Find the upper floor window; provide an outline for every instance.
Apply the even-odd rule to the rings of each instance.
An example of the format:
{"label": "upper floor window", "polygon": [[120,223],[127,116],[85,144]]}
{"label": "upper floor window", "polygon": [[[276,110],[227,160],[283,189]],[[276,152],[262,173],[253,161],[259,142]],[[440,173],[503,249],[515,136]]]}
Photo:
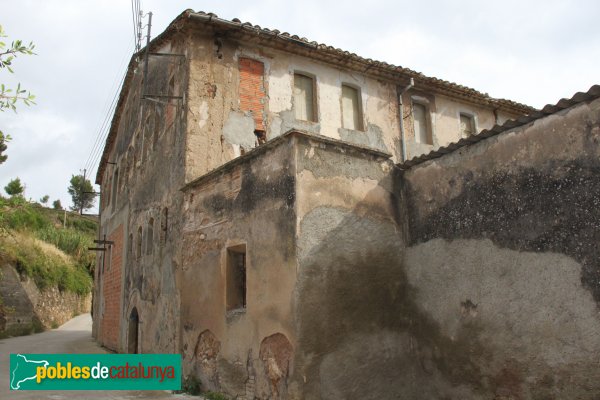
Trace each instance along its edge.
{"label": "upper floor window", "polygon": [[342,85],[342,124],[343,128],[354,130],[363,130],[360,91],[356,88],[348,85]]}
{"label": "upper floor window", "polygon": [[153,251],[154,228],[154,219],[150,217],[147,228],[146,241],[146,253],[147,255],[151,255]]}
{"label": "upper floor window", "polygon": [[303,74],[295,73],[294,76],[294,106],[296,119],[317,122],[316,113],[316,102],[314,86],[314,79]]}
{"label": "upper floor window", "polygon": [[413,102],[413,120],[415,140],[417,143],[426,144],[432,145],[433,143],[431,132],[430,130],[429,113],[428,107],[424,104]]}
{"label": "upper floor window", "polygon": [[137,231],[136,250],[136,258],[140,258],[142,254],[142,227],[140,226]]}
{"label": "upper floor window", "polygon": [[118,187],[119,173],[118,167],[114,173],[113,178],[111,192],[112,197],[111,202],[113,205],[113,209],[116,209],[116,204]]}
{"label": "upper floor window", "polygon": [[474,116],[464,113],[460,113],[460,133],[463,138],[467,137],[476,133],[476,129],[475,120]]}

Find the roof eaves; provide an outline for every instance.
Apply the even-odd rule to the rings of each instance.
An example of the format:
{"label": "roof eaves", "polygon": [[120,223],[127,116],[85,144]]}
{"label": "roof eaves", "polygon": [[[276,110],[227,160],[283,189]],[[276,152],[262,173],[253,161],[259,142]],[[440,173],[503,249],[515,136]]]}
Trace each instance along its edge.
{"label": "roof eaves", "polygon": [[418,156],[396,165],[400,170],[406,170],[412,167],[437,158],[454,151],[515,128],[523,126],[537,120],[582,103],[591,101],[600,98],[600,85],[594,85],[586,92],[578,92],[569,99],[562,99],[554,105],[547,105],[542,109],[531,114],[514,119],[507,120],[502,125],[495,125],[489,129],[483,130],[479,133],[441,147],[429,153]]}

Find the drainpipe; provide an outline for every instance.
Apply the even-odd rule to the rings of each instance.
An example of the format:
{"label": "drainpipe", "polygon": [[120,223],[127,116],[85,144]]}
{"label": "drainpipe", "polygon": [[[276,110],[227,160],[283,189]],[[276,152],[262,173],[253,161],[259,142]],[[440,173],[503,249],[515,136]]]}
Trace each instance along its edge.
{"label": "drainpipe", "polygon": [[410,82],[406,87],[401,90],[398,96],[399,107],[400,125],[400,129],[402,144],[402,162],[406,161],[407,155],[405,135],[404,124],[403,119],[404,121],[403,106],[403,95],[410,89],[414,86],[414,79],[410,77]]}

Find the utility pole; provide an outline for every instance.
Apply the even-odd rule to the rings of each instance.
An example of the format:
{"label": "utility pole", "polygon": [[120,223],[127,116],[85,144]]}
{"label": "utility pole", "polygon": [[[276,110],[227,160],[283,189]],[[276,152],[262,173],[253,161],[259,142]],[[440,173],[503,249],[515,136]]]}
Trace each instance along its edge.
{"label": "utility pole", "polygon": [[141,49],[142,31],[142,24],[143,12],[141,9],[139,12],[138,24],[137,35],[136,52],[140,50]]}
{"label": "utility pole", "polygon": [[146,93],[147,85],[148,66],[149,52],[149,45],[151,33],[152,16],[152,12],[149,12],[148,15],[149,19],[148,20],[146,42],[145,53],[144,68],[144,72],[142,98],[143,99]]}

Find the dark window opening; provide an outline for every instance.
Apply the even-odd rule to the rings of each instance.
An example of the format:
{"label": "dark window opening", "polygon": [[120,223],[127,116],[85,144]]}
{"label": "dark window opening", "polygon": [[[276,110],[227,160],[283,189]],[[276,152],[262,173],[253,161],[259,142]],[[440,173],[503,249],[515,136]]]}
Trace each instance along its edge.
{"label": "dark window opening", "polygon": [[148,223],[146,239],[146,253],[147,255],[151,255],[153,251],[154,230],[154,219],[150,218]]}
{"label": "dark window opening", "polygon": [[227,311],[246,308],[246,245],[240,245],[238,246],[232,247],[227,250],[226,292]]}
{"label": "dark window opening", "polygon": [[128,333],[128,353],[135,354],[139,353],[138,342],[139,320],[139,315],[137,310],[134,306],[129,318]]}
{"label": "dark window opening", "polygon": [[136,250],[136,258],[140,258],[142,254],[142,229],[141,225],[138,229],[137,233]]}
{"label": "dark window opening", "polygon": [[267,139],[266,136],[266,132],[263,130],[255,130],[254,133],[257,138],[257,145],[261,145],[265,143],[266,143]]}
{"label": "dark window opening", "polygon": [[113,176],[112,189],[111,188],[112,194],[112,198],[111,202],[113,205],[113,210],[116,209],[117,194],[118,188],[119,173],[118,169],[116,169]]}
{"label": "dark window opening", "polygon": [[127,252],[128,257],[134,256],[133,255],[133,234],[131,233],[129,234],[128,243],[128,254]]}
{"label": "dark window opening", "polygon": [[167,237],[168,223],[168,208],[164,207],[162,211],[161,222],[161,242],[163,243],[165,242]]}

